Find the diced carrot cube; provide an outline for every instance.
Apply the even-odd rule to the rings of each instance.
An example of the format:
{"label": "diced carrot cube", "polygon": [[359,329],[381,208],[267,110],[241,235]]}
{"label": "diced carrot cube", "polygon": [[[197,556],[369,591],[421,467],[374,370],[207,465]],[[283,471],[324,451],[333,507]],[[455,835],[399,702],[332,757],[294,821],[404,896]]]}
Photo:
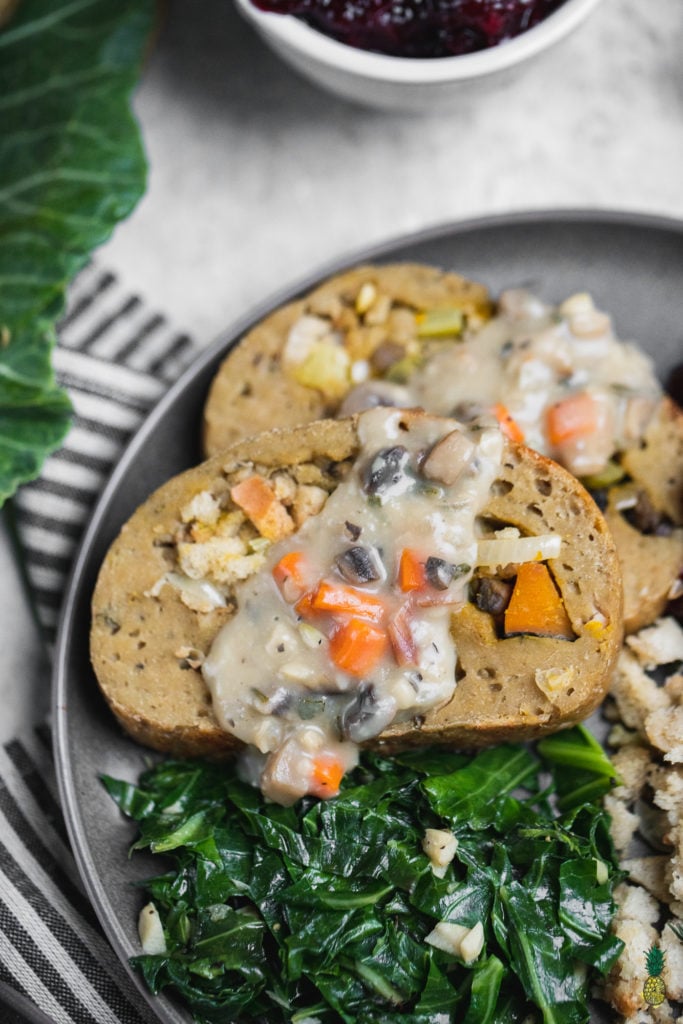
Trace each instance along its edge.
{"label": "diced carrot cube", "polygon": [[389,649],[389,641],[386,631],[363,619],[352,618],[337,627],[331,634],[329,642],[329,654],[335,665],[343,671],[358,678],[366,677],[377,665]]}
{"label": "diced carrot cube", "polygon": [[519,443],[523,443],[525,439],[524,432],[508,411],[507,407],[501,403],[496,403],[493,407],[493,412],[499,424],[501,431],[509,440]]}
{"label": "diced carrot cube", "polygon": [[385,604],[382,599],[375,595],[341,583],[332,583],[322,580],[313,594],[311,605],[313,610],[327,612],[334,614],[351,615],[378,623],[384,619],[386,612]]}
{"label": "diced carrot cube", "polygon": [[297,614],[303,618],[306,619],[314,618],[318,613],[313,609],[312,604],[314,592],[312,591],[308,591],[297,601],[294,607]]}
{"label": "diced carrot cube", "polygon": [[309,567],[308,560],[302,551],[291,551],[284,555],[273,568],[272,575],[287,603],[294,603],[303,595],[307,588],[307,578]]}
{"label": "diced carrot cube", "polygon": [[400,588],[403,592],[407,592],[424,588],[426,584],[425,562],[421,555],[412,549],[406,548],[402,550],[399,564],[398,579]]}
{"label": "diced carrot cube", "polygon": [[338,760],[330,755],[320,755],[314,761],[311,776],[310,793],[323,799],[332,797],[338,794],[341,781],[344,774],[344,767]]}
{"label": "diced carrot cube", "polygon": [[546,422],[548,438],[552,445],[558,445],[573,438],[592,434],[597,430],[599,422],[598,407],[593,397],[585,392],[579,392],[557,402],[548,409],[546,416]]}

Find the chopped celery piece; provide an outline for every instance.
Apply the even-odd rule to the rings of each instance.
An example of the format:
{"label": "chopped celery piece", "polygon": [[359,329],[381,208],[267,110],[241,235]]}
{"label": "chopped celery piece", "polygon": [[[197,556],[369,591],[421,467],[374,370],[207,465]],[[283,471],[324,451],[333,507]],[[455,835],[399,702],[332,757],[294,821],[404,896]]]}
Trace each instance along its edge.
{"label": "chopped celery piece", "polygon": [[590,490],[596,490],[608,487],[622,480],[626,474],[624,469],[619,463],[614,460],[610,460],[601,472],[580,478],[583,486]]}
{"label": "chopped celery piece", "polygon": [[461,334],[464,326],[464,318],[461,308],[441,308],[427,311],[416,316],[417,328],[417,337],[422,338],[435,338]]}

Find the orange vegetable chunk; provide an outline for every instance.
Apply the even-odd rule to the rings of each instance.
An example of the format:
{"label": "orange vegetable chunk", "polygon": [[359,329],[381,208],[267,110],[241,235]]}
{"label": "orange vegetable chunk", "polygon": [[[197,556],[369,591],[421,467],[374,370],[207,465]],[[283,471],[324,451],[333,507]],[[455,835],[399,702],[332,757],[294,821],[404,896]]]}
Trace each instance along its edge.
{"label": "orange vegetable chunk", "polygon": [[591,434],[597,430],[599,421],[597,404],[591,395],[585,392],[579,392],[557,402],[548,409],[546,416],[547,435],[551,444],[558,445],[572,438]]}
{"label": "orange vegetable chunk", "polygon": [[271,541],[275,541],[294,532],[294,522],[268,482],[257,474],[241,481],[231,488],[230,494],[234,503],[243,510],[262,536]]}
{"label": "orange vegetable chunk", "polygon": [[344,774],[344,767],[340,762],[330,755],[320,755],[314,760],[310,786],[310,792],[314,795],[324,799],[338,795],[339,787]]}
{"label": "orange vegetable chunk", "polygon": [[323,580],[319,584],[312,597],[311,608],[316,611],[324,611],[334,614],[351,615],[378,623],[384,619],[386,611],[385,604],[380,597],[341,583],[333,583]]}
{"label": "orange vegetable chunk", "polygon": [[525,439],[524,433],[519,425],[510,414],[506,406],[501,403],[496,403],[493,407],[493,412],[499,424],[501,431],[509,440],[519,443],[523,443]]}
{"label": "orange vegetable chunk", "polygon": [[389,640],[386,631],[363,619],[352,618],[337,627],[331,634],[329,642],[329,652],[331,659],[337,667],[355,677],[362,678],[372,671],[389,649]]}
{"label": "orange vegetable chunk", "polygon": [[294,607],[298,615],[305,619],[313,619],[321,614],[314,609],[312,604],[314,595],[313,591],[308,591],[297,601]]}
{"label": "orange vegetable chunk", "polygon": [[285,600],[292,603],[301,597],[307,588],[307,579],[308,561],[302,551],[291,551],[284,555],[273,568],[272,573],[274,579],[280,589]]}
{"label": "orange vegetable chunk", "polygon": [[546,564],[541,562],[528,562],[520,565],[511,597],[504,616],[505,635],[527,634],[544,637],[573,639],[575,635],[561,597]]}
{"label": "orange vegetable chunk", "polygon": [[400,589],[405,592],[421,589],[426,586],[426,578],[424,558],[413,549],[405,548],[401,553],[398,576]]}

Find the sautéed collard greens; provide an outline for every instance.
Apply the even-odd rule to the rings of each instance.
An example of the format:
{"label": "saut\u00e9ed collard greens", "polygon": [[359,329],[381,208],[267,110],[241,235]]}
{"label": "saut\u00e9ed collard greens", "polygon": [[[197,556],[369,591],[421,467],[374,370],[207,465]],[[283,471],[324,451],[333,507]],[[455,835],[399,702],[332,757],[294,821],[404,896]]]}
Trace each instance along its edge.
{"label": "saut\u00e9ed collard greens", "polygon": [[[140,835],[133,847],[165,855],[164,872],[145,884],[162,920],[167,952],[133,958],[153,992],[171,988],[186,1001],[197,1021],[311,1021],[368,1024],[448,1024],[512,1024],[532,1014],[547,1024],[578,1024],[589,1019],[587,1004],[592,973],[607,971],[623,947],[610,931],[613,886],[620,878],[599,797],[613,784],[615,772],[601,748],[584,728],[576,727],[529,747],[506,745],[469,755],[443,750],[419,750],[391,758],[365,752],[360,767],[345,780],[339,798],[322,802],[308,797],[289,809],[265,802],[258,791],[238,780],[230,768],[196,762],[163,761],[145,773],[137,786],[105,777],[104,784],[123,812],[139,823]],[[483,948],[471,963],[426,941],[439,921],[483,928]],[[455,856],[440,878],[421,847],[427,827],[451,831],[458,841]]]}

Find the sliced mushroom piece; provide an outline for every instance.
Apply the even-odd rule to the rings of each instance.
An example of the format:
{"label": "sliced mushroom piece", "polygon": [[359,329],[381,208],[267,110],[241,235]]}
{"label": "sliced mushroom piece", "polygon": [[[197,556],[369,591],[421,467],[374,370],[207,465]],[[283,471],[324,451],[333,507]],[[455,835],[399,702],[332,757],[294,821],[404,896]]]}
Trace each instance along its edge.
{"label": "sliced mushroom piece", "polygon": [[477,580],[473,588],[473,596],[477,608],[494,616],[502,615],[507,607],[512,591],[512,583],[496,577],[483,577]]}
{"label": "sliced mushroom piece", "polygon": [[350,583],[359,584],[375,581],[381,578],[383,574],[381,563],[377,552],[372,548],[367,548],[360,545],[355,545],[342,552],[336,559],[336,566],[343,577]]}
{"label": "sliced mushroom piece", "polygon": [[372,380],[358,385],[349,392],[342,403],[338,412],[339,417],[349,416],[362,411],[380,406],[391,406],[399,408],[407,408],[415,404],[408,388],[388,381]]}
{"label": "sliced mushroom piece", "polygon": [[432,448],[422,465],[422,472],[428,479],[448,485],[454,484],[471,461],[475,448],[474,444],[459,429],[449,433]]}

